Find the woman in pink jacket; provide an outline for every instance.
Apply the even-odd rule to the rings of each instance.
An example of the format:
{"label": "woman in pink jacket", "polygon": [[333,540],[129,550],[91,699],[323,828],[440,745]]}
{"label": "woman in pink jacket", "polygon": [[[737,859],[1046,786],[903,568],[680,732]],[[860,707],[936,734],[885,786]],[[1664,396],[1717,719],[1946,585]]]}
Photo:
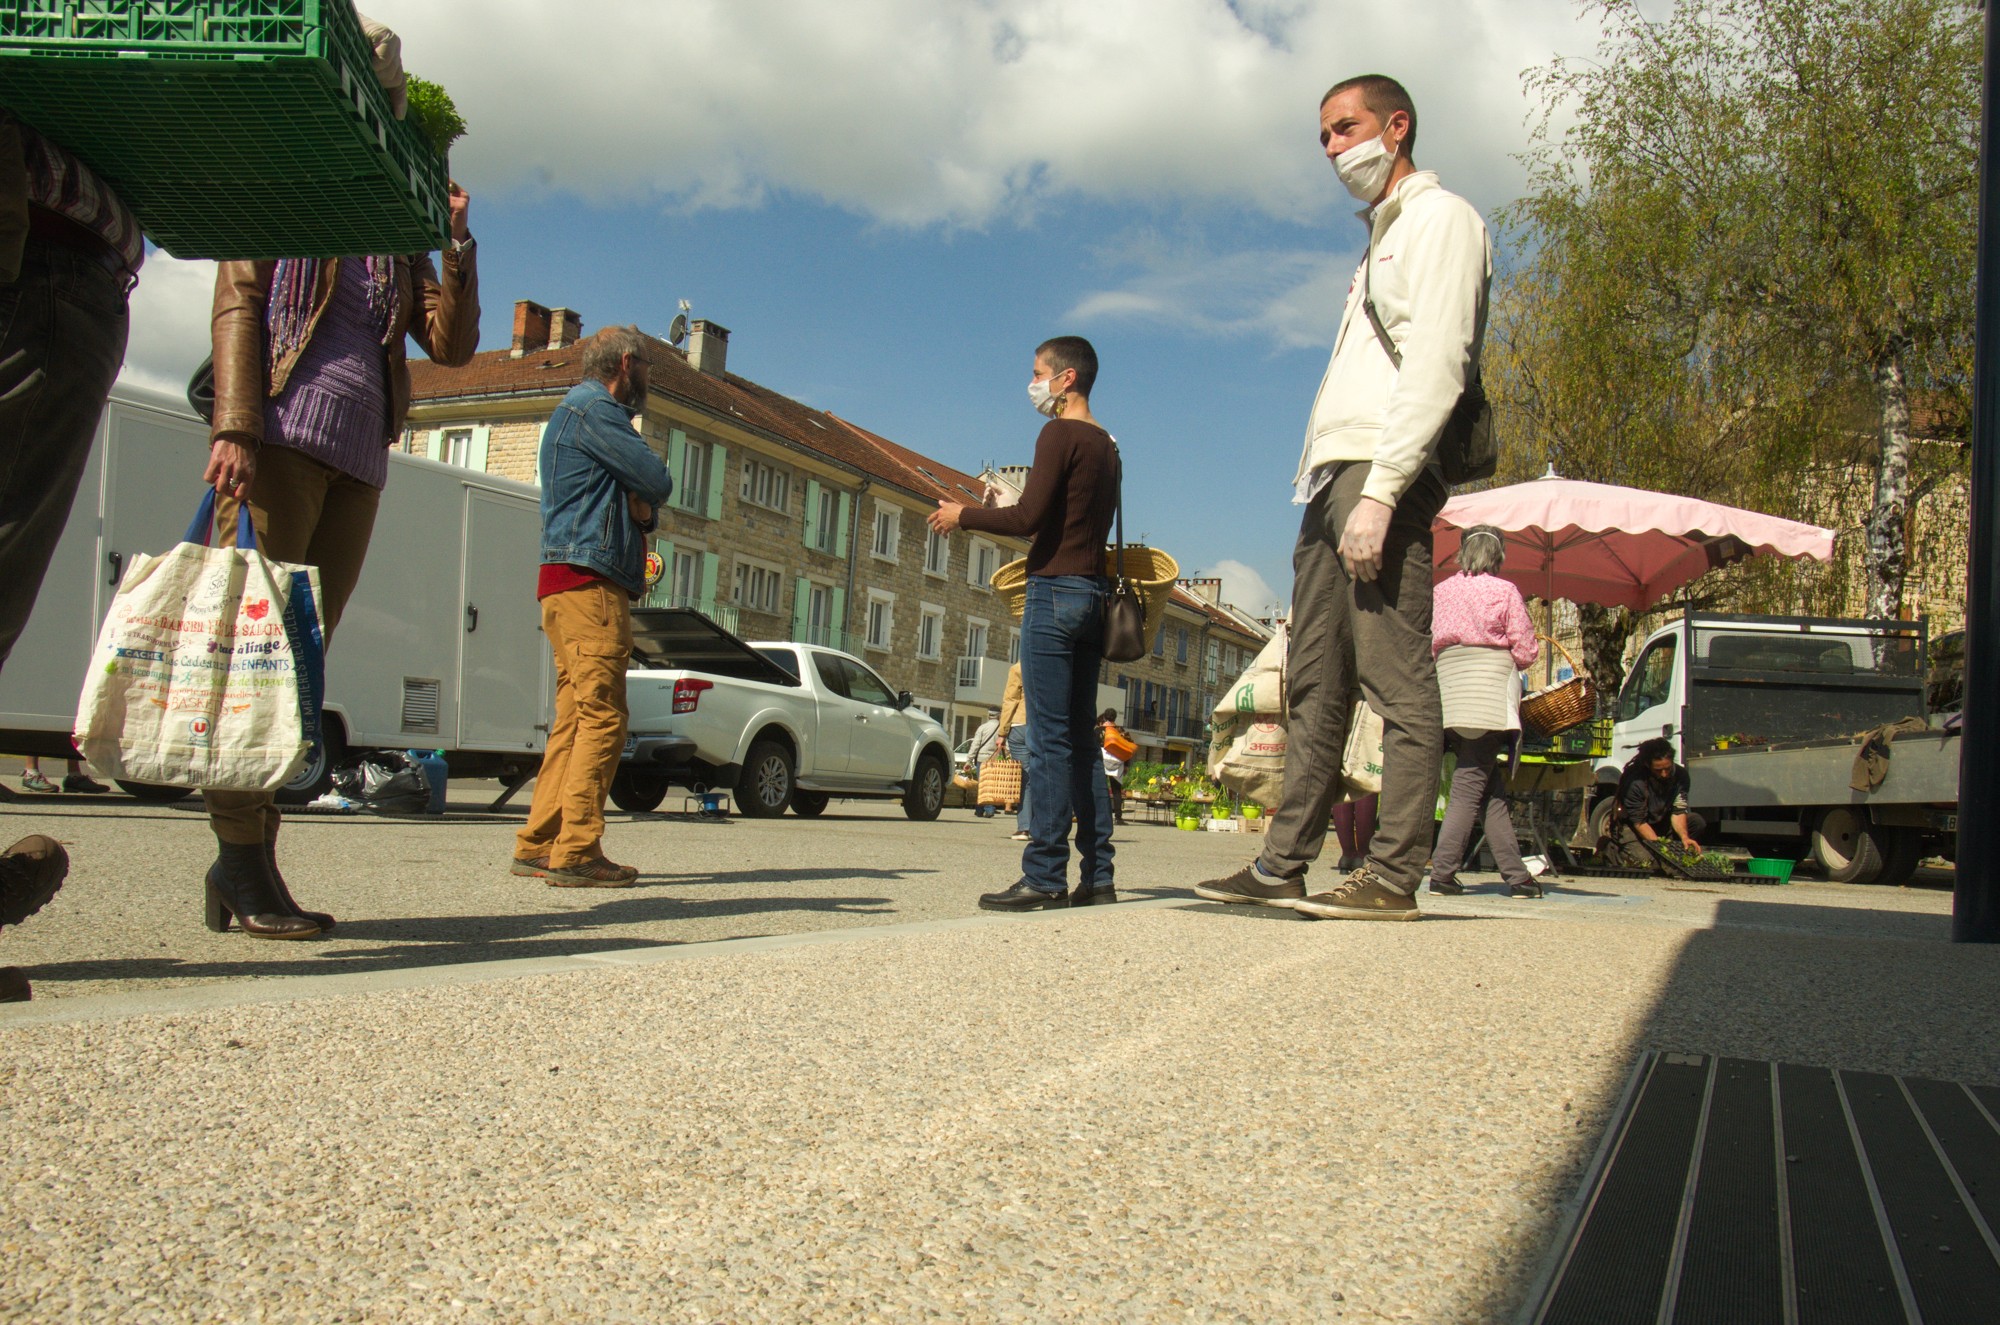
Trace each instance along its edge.
{"label": "woman in pink jacket", "polygon": [[1498,793],[1498,763],[1519,728],[1520,671],[1536,661],[1540,648],[1520,591],[1494,573],[1503,561],[1506,547],[1500,531],[1484,524],[1465,531],[1458,555],[1461,572],[1438,584],[1434,591],[1433,638],[1447,749],[1457,757],[1447,812],[1433,855],[1429,887],[1433,893],[1456,894],[1464,891],[1457,878],[1474,825],[1483,821],[1488,842],[1512,897],[1541,897],[1541,889],[1523,864],[1505,796]]}

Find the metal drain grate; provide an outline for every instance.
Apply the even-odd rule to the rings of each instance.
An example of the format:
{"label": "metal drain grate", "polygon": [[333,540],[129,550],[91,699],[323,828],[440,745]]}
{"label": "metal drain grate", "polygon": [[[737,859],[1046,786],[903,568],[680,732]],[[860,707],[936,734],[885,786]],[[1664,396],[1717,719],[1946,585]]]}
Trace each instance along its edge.
{"label": "metal drain grate", "polygon": [[1548,1279],[1526,1318],[1540,1325],[1701,1325],[1764,1321],[1803,1325],[1993,1325],[2000,1317],[2000,1124],[2000,1089],[1751,1060],[1646,1051],[1609,1130]]}

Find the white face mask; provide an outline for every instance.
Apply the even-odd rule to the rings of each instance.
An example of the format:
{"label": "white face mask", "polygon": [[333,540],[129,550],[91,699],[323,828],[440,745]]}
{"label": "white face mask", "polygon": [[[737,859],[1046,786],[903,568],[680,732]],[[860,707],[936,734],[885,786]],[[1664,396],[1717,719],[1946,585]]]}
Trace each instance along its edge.
{"label": "white face mask", "polygon": [[1059,398],[1052,391],[1050,385],[1050,379],[1031,380],[1028,386],[1028,395],[1031,403],[1038,412],[1050,417],[1055,417],[1059,408]]}
{"label": "white face mask", "polygon": [[1386,145],[1382,138],[1378,137],[1359,144],[1336,157],[1334,165],[1341,182],[1356,200],[1371,205],[1382,192],[1394,167],[1396,156]]}

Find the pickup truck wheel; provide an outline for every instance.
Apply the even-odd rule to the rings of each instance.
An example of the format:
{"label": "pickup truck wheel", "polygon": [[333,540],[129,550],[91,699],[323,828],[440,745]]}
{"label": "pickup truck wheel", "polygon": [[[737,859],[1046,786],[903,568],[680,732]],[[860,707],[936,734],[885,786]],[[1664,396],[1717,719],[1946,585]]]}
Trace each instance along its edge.
{"label": "pickup truck wheel", "polygon": [[918,761],[915,774],[903,800],[906,816],[913,821],[931,821],[937,818],[943,806],[947,781],[944,762],[936,753],[928,753]]}
{"label": "pickup truck wheel", "polygon": [[1864,811],[1852,807],[1836,806],[1822,812],[1811,836],[1811,856],[1831,881],[1843,883],[1874,883],[1884,871],[1884,830],[1869,822]]}
{"label": "pickup truck wheel", "polygon": [[608,796],[618,809],[631,813],[647,813],[656,809],[664,799],[669,787],[668,779],[660,776],[633,772],[622,767],[612,781]]}
{"label": "pickup truck wheel", "polygon": [[794,790],[791,801],[791,808],[796,815],[809,818],[817,817],[825,811],[830,802],[830,797],[827,793],[801,790]]}
{"label": "pickup truck wheel", "polygon": [[1923,834],[1917,829],[1905,826],[1877,828],[1877,833],[1883,837],[1884,865],[1875,882],[1883,886],[1902,886],[1915,874],[1922,856]]}
{"label": "pickup truck wheel", "polygon": [[744,763],[742,772],[735,789],[735,799],[740,812],[749,817],[770,818],[781,816],[794,797],[792,757],[783,745],[769,740],[752,744]]}

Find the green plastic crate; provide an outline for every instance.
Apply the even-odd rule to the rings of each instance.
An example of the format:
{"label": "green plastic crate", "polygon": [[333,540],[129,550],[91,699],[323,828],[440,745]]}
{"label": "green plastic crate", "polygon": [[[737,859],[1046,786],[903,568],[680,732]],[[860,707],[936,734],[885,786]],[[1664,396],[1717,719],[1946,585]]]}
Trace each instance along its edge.
{"label": "green plastic crate", "polygon": [[1750,875],[1770,878],[1775,884],[1788,884],[1797,864],[1794,860],[1778,858],[1758,858],[1752,857],[1745,862],[1745,872]]}
{"label": "green plastic crate", "polygon": [[155,243],[180,258],[259,259],[423,252],[440,247],[450,226],[444,165],[412,125],[394,119],[372,73],[372,59],[350,0],[0,0],[0,99],[25,121],[80,156],[128,202]]}

